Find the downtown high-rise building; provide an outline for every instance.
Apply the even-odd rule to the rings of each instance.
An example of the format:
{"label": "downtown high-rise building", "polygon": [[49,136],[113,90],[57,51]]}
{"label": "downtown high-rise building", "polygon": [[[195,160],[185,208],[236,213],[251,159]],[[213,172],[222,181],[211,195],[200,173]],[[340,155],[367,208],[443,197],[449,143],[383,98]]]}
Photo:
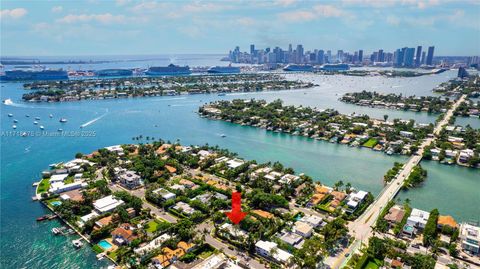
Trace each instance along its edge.
{"label": "downtown high-rise building", "polygon": [[403,65],[405,67],[414,67],[414,66],[415,48],[406,48],[405,51]]}
{"label": "downtown high-rise building", "polygon": [[359,50],[358,55],[358,60],[361,64],[363,61],[363,50]]}
{"label": "downtown high-rise building", "polygon": [[433,65],[434,48],[434,46],[430,46],[428,49],[428,51],[426,59],[426,65],[430,65],[429,66]]}
{"label": "downtown high-rise building", "polygon": [[415,61],[415,66],[419,67],[421,64],[422,47],[423,46],[417,46]]}

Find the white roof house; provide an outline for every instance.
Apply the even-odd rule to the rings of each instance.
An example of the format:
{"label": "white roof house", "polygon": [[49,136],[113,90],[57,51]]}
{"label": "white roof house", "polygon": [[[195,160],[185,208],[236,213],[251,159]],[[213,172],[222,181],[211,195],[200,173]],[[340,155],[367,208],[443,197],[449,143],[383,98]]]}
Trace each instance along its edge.
{"label": "white roof house", "polygon": [[155,238],[149,242],[145,245],[142,246],[135,249],[134,250],[135,253],[139,255],[143,255],[157,248],[161,247],[161,244],[166,241],[172,238],[172,236],[168,234],[165,233]]}
{"label": "white roof house", "polygon": [[469,251],[475,254],[479,254],[480,252],[480,227],[474,226],[467,223],[463,223],[460,228],[460,235],[462,248],[467,251]]}
{"label": "white roof house", "polygon": [[122,200],[119,200],[113,197],[113,195],[110,195],[103,198],[97,200],[93,203],[94,209],[101,213],[109,212],[113,210],[124,203]]}
{"label": "white roof house", "polygon": [[170,192],[167,190],[163,188],[159,188],[155,190],[154,189],[153,193],[161,196],[164,201],[171,199],[173,199],[177,196],[174,193]]}
{"label": "white roof house", "polygon": [[295,224],[293,231],[303,237],[307,238],[311,236],[313,231],[313,227],[310,224],[299,221],[298,220]]}
{"label": "white roof house", "polygon": [[290,174],[287,174],[283,175],[279,181],[280,183],[287,184],[291,184],[289,183],[293,182],[297,181],[300,177],[295,175]]}
{"label": "white roof house", "polygon": [[92,211],[92,212],[88,214],[81,217],[80,218],[83,223],[84,223],[98,216],[100,216],[94,211]]}
{"label": "white roof house", "polygon": [[63,182],[55,182],[50,185],[50,187],[49,192],[54,193],[60,193],[75,189],[84,188],[88,186],[88,184],[84,182],[75,182],[67,184],[66,184]]}
{"label": "white roof house", "polygon": [[233,159],[231,160],[230,160],[226,162],[229,168],[234,169],[244,164],[245,162],[243,160],[237,159]]}
{"label": "white roof house", "polygon": [[411,213],[407,220],[407,223],[408,225],[420,228],[424,228],[426,224],[429,217],[430,213],[425,211],[414,208],[413,208]]}
{"label": "white roof house", "polygon": [[49,180],[50,183],[61,182],[63,182],[68,176],[68,174],[54,174],[56,175],[52,175]]}
{"label": "white roof house", "polygon": [[264,241],[260,240],[255,244],[257,253],[262,256],[271,258],[278,262],[283,264],[291,262],[290,261],[290,260],[293,256],[293,255],[283,250],[278,248],[276,243],[267,241]]}
{"label": "white roof house", "polygon": [[299,221],[310,224],[313,227],[317,227],[321,225],[323,221],[324,220],[320,217],[313,215],[304,215]]}

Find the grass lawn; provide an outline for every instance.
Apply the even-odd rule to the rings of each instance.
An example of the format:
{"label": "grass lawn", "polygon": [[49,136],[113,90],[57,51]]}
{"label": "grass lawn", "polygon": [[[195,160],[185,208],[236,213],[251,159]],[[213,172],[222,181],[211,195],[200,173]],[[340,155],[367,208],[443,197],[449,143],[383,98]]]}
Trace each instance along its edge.
{"label": "grass lawn", "polygon": [[152,220],[147,223],[148,227],[149,228],[145,230],[150,233],[154,233],[157,229],[158,225],[159,227],[160,221],[156,220]]}
{"label": "grass lawn", "polygon": [[213,253],[213,251],[209,250],[207,251],[205,251],[199,254],[199,257],[203,259],[205,259],[212,255]]}
{"label": "grass lawn", "polygon": [[378,141],[376,139],[372,138],[371,137],[368,141],[363,144],[364,147],[373,148],[377,143],[378,145]]}
{"label": "grass lawn", "polygon": [[74,177],[72,176],[68,176],[64,181],[65,185],[66,184],[74,183]]}
{"label": "grass lawn", "polygon": [[380,268],[381,262],[380,260],[376,259],[374,259],[370,258],[368,262],[363,268],[364,269],[376,269]]}
{"label": "grass lawn", "polygon": [[47,192],[50,187],[50,183],[49,182],[50,178],[46,178],[42,179],[37,188],[37,193],[42,193]]}
{"label": "grass lawn", "polygon": [[116,261],[117,255],[118,255],[117,251],[112,251],[114,252],[110,252],[108,255],[109,257],[115,261]]}
{"label": "grass lawn", "polygon": [[93,251],[98,254],[103,252],[104,250],[98,245],[96,244],[92,246]]}

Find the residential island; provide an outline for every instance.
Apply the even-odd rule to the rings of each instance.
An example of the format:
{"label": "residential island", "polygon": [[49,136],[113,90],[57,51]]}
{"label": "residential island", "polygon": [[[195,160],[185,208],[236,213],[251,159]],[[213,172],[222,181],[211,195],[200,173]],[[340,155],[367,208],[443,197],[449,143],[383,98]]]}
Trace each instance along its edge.
{"label": "residential island", "polygon": [[[374,198],[370,193],[356,189],[350,184],[339,181],[330,187],[304,174],[296,174],[292,168],[286,168],[280,163],[259,163],[242,159],[227,150],[209,146],[184,146],[159,140],[148,144],[134,144],[109,146],[86,155],[77,152],[74,160],[50,165],[51,169],[43,172],[36,191],[38,199],[58,216],[98,253],[99,258],[105,257],[121,267],[155,268],[317,268],[317,264],[323,264],[352,247],[355,241],[351,234],[352,224],[368,209]],[[458,224],[450,215],[441,216],[436,208],[429,212],[410,207],[408,200],[401,204],[390,201],[380,214],[375,226],[376,235],[368,238],[368,246],[363,255],[353,254],[344,268],[363,268],[370,263],[387,266],[409,266],[413,268],[432,268],[438,256],[451,255],[447,262],[470,261],[463,253],[477,250],[469,242],[476,239],[472,232],[480,232],[480,228],[466,223]],[[224,214],[231,210],[230,196],[239,191],[242,197],[242,211],[248,213],[238,226],[232,223]],[[83,245],[75,240],[77,247]]]}
{"label": "residential island", "polygon": [[170,96],[184,94],[219,93],[220,94],[234,92],[254,92],[272,90],[304,89],[313,87],[314,83],[287,80],[278,75],[272,74],[248,74],[244,75],[199,76],[184,76],[145,78],[123,78],[103,80],[84,80],[70,81],[36,82],[28,84],[24,84],[24,89],[35,89],[35,91],[24,94],[22,98],[24,101],[37,102],[56,102],[121,98],[141,97]]}

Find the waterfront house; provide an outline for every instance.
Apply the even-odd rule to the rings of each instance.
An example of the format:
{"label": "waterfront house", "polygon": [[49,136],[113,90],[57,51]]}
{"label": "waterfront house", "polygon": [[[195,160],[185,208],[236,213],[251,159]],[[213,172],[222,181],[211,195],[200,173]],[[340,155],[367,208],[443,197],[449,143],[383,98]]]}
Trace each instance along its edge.
{"label": "waterfront house", "polygon": [[417,228],[422,229],[424,229],[430,215],[430,213],[425,211],[414,208],[413,208],[411,213],[407,220],[407,225]]}
{"label": "waterfront house", "polygon": [[83,182],[78,181],[80,182],[75,182],[67,184],[66,184],[63,182],[56,182],[51,184],[50,187],[49,192],[58,194],[61,193],[68,191],[78,189],[85,188],[89,185],[88,184],[82,181]]}
{"label": "waterfront house", "polygon": [[293,256],[293,255],[281,249],[279,249],[276,243],[267,241],[259,240],[255,245],[256,250],[257,254],[266,258],[271,259],[281,264],[287,265],[291,264]]}
{"label": "waterfront house", "polygon": [[234,169],[244,164],[245,162],[243,160],[239,159],[232,159],[226,162],[228,167],[231,169]]}
{"label": "waterfront house", "polygon": [[394,205],[394,206],[390,208],[388,212],[384,217],[384,218],[388,223],[390,227],[392,227],[402,221],[404,217],[406,212],[405,211],[402,207],[398,205]]}
{"label": "waterfront house", "polygon": [[109,225],[112,223],[113,223],[113,215],[109,215],[96,221],[95,223],[95,227],[98,229]]}
{"label": "waterfront house", "polygon": [[125,224],[122,224],[118,227],[114,229],[111,233],[112,238],[114,243],[119,246],[123,245],[127,245],[131,243],[134,240],[138,238],[134,233],[133,231],[133,227],[129,224],[127,223],[123,223]]}
{"label": "waterfront house", "polygon": [[353,192],[348,195],[346,212],[349,213],[353,213],[358,207],[365,199],[367,197],[368,193],[364,191],[356,191],[358,192]]}
{"label": "waterfront house", "polygon": [[94,202],[93,203],[94,209],[101,214],[112,211],[119,206],[124,204],[124,202],[123,201],[113,197],[113,195],[110,195],[103,198],[99,199]]}
{"label": "waterfront house", "polygon": [[49,180],[50,184],[59,182],[63,182],[68,176],[68,174],[55,174],[51,176]]}
{"label": "waterfront house", "polygon": [[460,232],[461,246],[464,251],[467,251],[475,255],[480,255],[480,227],[476,226],[466,223],[462,223],[460,227]]}
{"label": "waterfront house", "polygon": [[474,155],[474,151],[471,149],[463,149],[465,150],[461,150],[459,155],[458,158],[458,162],[461,163],[468,163],[468,162]]}
{"label": "waterfront house", "polygon": [[105,147],[105,149],[109,150],[107,151],[113,152],[120,156],[123,156],[124,154],[123,147],[122,149],[121,145],[114,145],[113,146]]}
{"label": "waterfront house", "polygon": [[92,212],[88,214],[81,217],[80,216],[80,220],[76,223],[78,223],[80,227],[83,227],[84,224],[90,220],[95,218],[99,216],[95,211],[92,211]]}
{"label": "waterfront house", "polygon": [[440,215],[438,218],[437,223],[437,227],[440,229],[446,226],[455,229],[459,226],[458,225],[452,216],[448,215],[442,216],[444,215]]}
{"label": "waterfront house", "polygon": [[279,182],[283,184],[289,184],[293,182],[295,182],[300,179],[300,177],[295,175],[290,174],[286,174],[284,175],[280,178]]}

